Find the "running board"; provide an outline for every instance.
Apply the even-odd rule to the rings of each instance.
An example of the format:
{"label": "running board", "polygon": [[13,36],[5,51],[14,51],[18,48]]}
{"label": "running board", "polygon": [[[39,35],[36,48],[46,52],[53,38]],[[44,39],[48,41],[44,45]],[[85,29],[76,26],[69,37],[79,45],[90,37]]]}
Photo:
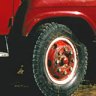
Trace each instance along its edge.
{"label": "running board", "polygon": [[4,52],[0,52],[0,57],[9,57],[9,53]]}
{"label": "running board", "polygon": [[93,43],[96,43],[96,35],[93,41]]}
{"label": "running board", "polygon": [[8,46],[7,37],[5,36],[0,36],[0,58],[3,57],[9,57],[9,50]]}

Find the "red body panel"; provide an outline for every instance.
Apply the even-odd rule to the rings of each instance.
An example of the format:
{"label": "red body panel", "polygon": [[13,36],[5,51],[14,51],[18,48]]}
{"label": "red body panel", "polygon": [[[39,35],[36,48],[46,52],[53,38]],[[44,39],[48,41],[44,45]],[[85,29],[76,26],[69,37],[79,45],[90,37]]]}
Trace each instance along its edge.
{"label": "red body panel", "polygon": [[31,5],[33,5],[31,6],[35,8],[38,7],[58,7],[71,6],[96,6],[96,0],[29,0]]}
{"label": "red body panel", "polygon": [[8,26],[9,19],[12,17],[12,9],[13,3],[12,5],[12,0],[1,0],[0,3],[0,34],[7,34],[8,33],[10,28]]}
{"label": "red body panel", "polygon": [[10,29],[11,26],[7,26],[9,25],[9,19],[13,17],[13,14],[14,16],[20,4],[20,0],[0,0],[0,35],[7,35],[9,33]]}
{"label": "red body panel", "polygon": [[96,30],[96,12],[95,14],[96,8],[96,1],[94,0],[66,0],[68,1],[64,0],[28,0],[30,1],[28,7],[26,14],[24,23],[23,28],[23,33],[24,37],[25,35],[27,36],[32,28],[40,21],[42,21],[44,19],[56,17],[62,17],[66,16],[73,17],[79,17],[84,19],[85,20],[92,26],[93,30]]}
{"label": "red body panel", "polygon": [[56,8],[41,8],[28,10],[27,14],[26,15],[25,21],[23,27],[23,33],[24,35],[28,35],[28,34],[30,31],[35,25],[36,24],[40,21],[43,21],[41,20],[49,18],[62,17],[66,16],[71,17],[78,17],[82,18],[88,22],[93,29],[94,30],[96,30],[96,15],[95,10],[96,12],[96,7],[64,7],[60,8],[58,7]]}
{"label": "red body panel", "polygon": [[[27,0],[28,4],[28,6],[24,20],[23,30],[23,34],[24,36],[28,35],[30,31],[35,25],[36,24],[40,21],[42,21],[44,19],[56,17],[62,17],[66,16],[73,17],[80,17],[84,19],[92,26],[93,30],[96,30],[96,11],[95,13],[96,9],[96,1],[94,0]],[[10,27],[8,27],[9,21],[9,20],[13,15],[14,17],[16,13],[19,8],[20,4],[21,4],[21,0],[1,0],[0,3],[0,35],[5,35],[9,34],[10,30]]]}
{"label": "red body panel", "polygon": [[15,2],[13,2],[14,14],[15,17],[17,11],[18,10],[20,5],[21,5],[21,0],[12,0]]}

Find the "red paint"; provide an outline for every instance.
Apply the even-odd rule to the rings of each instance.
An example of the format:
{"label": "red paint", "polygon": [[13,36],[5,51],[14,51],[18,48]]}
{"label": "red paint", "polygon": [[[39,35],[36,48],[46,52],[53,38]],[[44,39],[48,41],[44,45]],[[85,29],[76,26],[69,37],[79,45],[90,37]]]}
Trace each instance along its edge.
{"label": "red paint", "polygon": [[9,22],[9,19],[13,17],[13,15],[15,15],[18,8],[20,4],[20,0],[0,0],[0,35],[5,35],[9,34],[9,33],[11,26],[8,26]]}
{"label": "red paint", "polygon": [[9,31],[10,27],[8,27],[8,22],[9,20],[12,16],[12,0],[1,0],[0,3],[0,34],[7,34]]}
{"label": "red paint", "polygon": [[[24,32],[22,32],[24,36],[27,36],[30,32],[33,27],[39,22],[43,20],[48,18],[59,17],[69,16],[70,17],[78,17],[82,18],[88,22],[91,26],[94,29],[92,30],[96,30],[96,11],[95,13],[96,9],[96,0],[27,0],[28,4],[28,6],[24,20],[23,31]],[[1,0],[0,3],[0,35],[5,35],[9,34],[11,26],[9,27],[8,28],[9,19],[12,17],[14,17],[21,4],[21,0]]]}
{"label": "red paint", "polygon": [[58,7],[71,6],[96,6],[96,0],[30,0],[30,5],[33,5],[31,6],[37,8],[44,7]]}
{"label": "red paint", "polygon": [[21,0],[13,0],[14,2],[13,1],[14,11],[14,17],[16,15],[17,9],[18,11],[20,4],[21,6]]}
{"label": "red paint", "polygon": [[83,19],[88,22],[93,29],[94,30],[96,30],[96,18],[95,20],[96,16],[96,1],[94,0],[66,0],[68,1],[64,0],[29,0],[30,2],[28,6],[28,9],[26,13],[25,20],[23,27],[23,33],[24,37],[25,35],[27,36],[33,27],[39,22],[43,20],[48,18],[61,17],[66,17],[64,16],[73,17],[79,17]]}

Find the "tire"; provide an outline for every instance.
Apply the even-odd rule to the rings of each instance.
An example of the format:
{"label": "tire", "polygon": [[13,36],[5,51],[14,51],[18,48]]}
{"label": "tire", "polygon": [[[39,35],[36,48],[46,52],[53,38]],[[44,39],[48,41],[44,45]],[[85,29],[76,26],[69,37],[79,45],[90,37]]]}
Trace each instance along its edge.
{"label": "tire", "polygon": [[64,25],[51,22],[53,23],[46,23],[40,26],[37,30],[37,32],[41,32],[39,37],[38,38],[38,39],[34,48],[33,57],[32,61],[34,77],[37,84],[39,88],[45,96],[70,96],[78,87],[81,82],[84,78],[85,72],[86,74],[88,56],[87,51],[87,49],[84,44],[80,43],[76,37],[74,35],[71,30]]}

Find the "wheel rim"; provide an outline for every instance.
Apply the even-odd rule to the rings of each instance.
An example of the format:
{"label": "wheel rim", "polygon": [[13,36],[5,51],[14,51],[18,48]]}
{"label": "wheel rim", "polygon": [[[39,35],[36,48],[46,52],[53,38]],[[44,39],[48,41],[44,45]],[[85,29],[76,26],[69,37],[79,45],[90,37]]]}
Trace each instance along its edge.
{"label": "wheel rim", "polygon": [[74,46],[68,38],[61,37],[57,37],[59,38],[54,39],[49,46],[46,53],[45,60],[45,68],[47,75],[54,83],[59,84],[65,84],[69,82],[74,76],[76,72],[77,63],[77,59],[75,47]]}

